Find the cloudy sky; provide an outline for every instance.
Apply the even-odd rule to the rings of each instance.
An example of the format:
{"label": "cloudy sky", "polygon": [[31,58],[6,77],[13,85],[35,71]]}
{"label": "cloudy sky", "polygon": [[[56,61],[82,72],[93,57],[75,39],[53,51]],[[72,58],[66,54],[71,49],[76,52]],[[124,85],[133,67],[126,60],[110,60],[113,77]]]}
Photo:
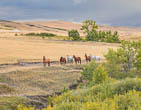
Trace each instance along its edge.
{"label": "cloudy sky", "polygon": [[22,20],[41,19],[47,19],[73,21],[79,22],[88,19],[92,19],[97,21],[97,23],[101,24],[120,25],[141,26],[141,0],[0,0],[0,19],[9,20]]}

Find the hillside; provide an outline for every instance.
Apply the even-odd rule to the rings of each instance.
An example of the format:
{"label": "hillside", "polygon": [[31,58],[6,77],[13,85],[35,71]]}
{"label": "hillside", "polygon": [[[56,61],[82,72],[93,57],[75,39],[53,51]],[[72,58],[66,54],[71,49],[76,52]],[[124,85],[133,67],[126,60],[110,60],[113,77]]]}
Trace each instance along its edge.
{"label": "hillside", "polygon": [[[68,32],[68,30],[75,29],[76,29],[80,32],[81,36],[84,36],[83,32],[80,30],[81,26],[81,24],[69,22],[61,21],[10,21],[0,20],[0,32],[9,31],[11,32],[11,30],[17,29],[21,31],[22,33],[37,32],[44,32],[53,33],[58,35],[67,36]],[[121,27],[113,26],[99,25],[99,30],[103,30],[107,31],[110,30],[114,31],[118,31],[120,35],[120,38],[125,40],[141,40],[141,28],[139,27]]]}

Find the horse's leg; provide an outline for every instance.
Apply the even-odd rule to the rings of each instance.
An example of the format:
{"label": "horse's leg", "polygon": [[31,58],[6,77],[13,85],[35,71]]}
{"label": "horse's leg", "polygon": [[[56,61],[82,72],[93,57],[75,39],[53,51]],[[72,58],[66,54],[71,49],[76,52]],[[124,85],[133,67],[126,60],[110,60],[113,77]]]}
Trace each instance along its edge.
{"label": "horse's leg", "polygon": [[46,67],[46,63],[44,62],[43,61],[43,66]]}
{"label": "horse's leg", "polygon": [[65,59],[65,63],[66,65],[66,61]]}
{"label": "horse's leg", "polygon": [[48,62],[48,68],[50,66],[50,62]]}
{"label": "horse's leg", "polygon": [[71,64],[73,64],[73,60],[71,58]]}

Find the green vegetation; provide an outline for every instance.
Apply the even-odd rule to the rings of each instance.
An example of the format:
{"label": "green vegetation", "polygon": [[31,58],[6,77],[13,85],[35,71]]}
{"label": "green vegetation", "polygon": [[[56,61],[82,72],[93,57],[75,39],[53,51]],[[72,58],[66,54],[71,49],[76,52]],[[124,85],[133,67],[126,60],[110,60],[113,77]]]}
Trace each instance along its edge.
{"label": "green vegetation", "polygon": [[72,38],[72,40],[76,41],[81,40],[79,32],[76,30],[70,30],[72,31],[68,31],[68,36]]}
{"label": "green vegetation", "polygon": [[56,40],[68,40],[68,37],[66,36],[58,36],[54,34],[50,33],[27,33],[29,34],[25,34],[25,36],[29,36],[38,37],[42,37],[44,40],[46,38]]}
{"label": "green vegetation", "polygon": [[113,33],[110,31],[107,32],[103,31],[99,31],[95,30],[98,29],[98,25],[96,25],[96,21],[90,20],[86,20],[85,22],[84,20],[81,30],[83,30],[86,35],[86,40],[89,41],[95,41],[102,42],[115,43],[119,43],[120,42],[118,32],[117,31]]}
{"label": "green vegetation", "polygon": [[113,34],[111,31],[106,32],[102,31],[98,31],[94,30],[92,31],[91,31],[87,34],[86,39],[88,41],[96,41],[101,42],[114,43],[119,43],[120,42],[118,33],[116,30]]}
{"label": "green vegetation", "polygon": [[[28,104],[28,100],[21,97],[9,96],[2,96],[4,97],[0,97],[0,110],[16,110],[17,109],[17,105],[23,104],[21,105],[26,105],[27,102]],[[23,110],[25,110],[24,108]],[[29,109],[28,108],[28,110],[29,110]]]}
{"label": "green vegetation", "polygon": [[84,66],[82,73],[81,71],[82,78],[82,82],[76,90],[75,90],[70,91],[68,90],[64,92],[59,96],[55,95],[52,97],[48,98],[49,103],[48,107],[42,110],[141,110],[141,74],[140,70],[141,60],[141,41],[137,41],[139,42],[122,42],[121,48],[117,49],[117,51],[111,50],[105,55],[107,62],[105,62],[101,64],[97,64],[94,60],[90,63]]}
{"label": "green vegetation", "polygon": [[141,41],[136,42],[132,42],[124,41],[123,43],[122,41],[121,48],[117,49],[117,51],[112,50],[114,49],[109,49],[108,53],[105,56],[105,57],[107,61],[106,65],[105,65],[109,74],[109,76],[117,79],[122,79],[128,77],[140,77],[141,75],[141,67],[140,69],[141,61],[141,53],[140,55],[141,47]]}
{"label": "green vegetation", "polygon": [[29,36],[38,36],[43,38],[44,39],[46,37],[55,37],[57,35],[50,33],[28,33],[24,35]]}
{"label": "green vegetation", "polygon": [[[97,31],[98,27],[98,24],[97,26],[96,21],[91,20],[87,20],[85,21],[84,21],[82,26],[81,29],[86,35],[86,39],[83,40],[88,41],[95,41],[100,42],[115,43],[120,43],[119,36],[117,31],[114,32],[110,31],[105,31],[107,32],[103,31]],[[77,30],[70,30],[72,31],[68,31],[68,36],[73,38],[73,40],[82,40]]]}
{"label": "green vegetation", "polygon": [[49,105],[49,110],[140,110],[141,98],[141,92],[136,91],[132,89],[134,91],[126,90],[122,92],[124,93],[120,93],[120,91],[117,95],[117,91],[115,87],[116,86],[122,82],[117,82],[112,84],[111,85],[107,83],[94,86],[90,88],[82,89],[78,89],[73,91],[69,91],[65,93],[64,93],[60,96],[54,96],[54,97],[50,99],[51,101],[49,102],[53,105],[52,109]]}

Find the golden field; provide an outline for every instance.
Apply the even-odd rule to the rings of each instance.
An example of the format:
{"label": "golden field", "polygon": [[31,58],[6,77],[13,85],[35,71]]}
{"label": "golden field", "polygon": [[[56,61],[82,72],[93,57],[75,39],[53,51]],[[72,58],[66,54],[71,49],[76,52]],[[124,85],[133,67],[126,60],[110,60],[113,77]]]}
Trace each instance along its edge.
{"label": "golden field", "polygon": [[[68,88],[71,85],[76,84],[80,77],[80,73],[83,67],[84,61],[82,65],[74,65],[76,64],[71,65],[69,64],[61,66],[60,64],[51,64],[51,67],[43,68],[42,63],[37,64],[23,65],[25,66],[19,65],[1,65],[4,64],[11,64],[15,63],[19,60],[23,62],[41,62],[44,55],[52,61],[59,61],[60,57],[62,56],[66,57],[68,55],[72,56],[73,55],[80,56],[85,61],[85,53],[102,57],[102,60],[104,60],[104,56],[108,51],[109,48],[113,48],[115,50],[119,48],[120,44],[114,43],[91,42],[87,42],[81,41],[82,42],[71,41],[67,40],[68,30],[75,29],[79,31],[81,36],[83,37],[85,36],[81,30],[80,31],[81,24],[74,23],[61,21],[13,21],[15,22],[7,21],[0,21],[0,86],[1,90],[0,91],[0,110],[8,110],[3,108],[7,107],[11,108],[12,106],[16,107],[19,100],[15,103],[13,100],[18,97],[27,98],[27,96],[46,95],[55,94],[53,93],[63,91],[64,87]],[[122,40],[141,40],[141,28],[121,27],[106,26],[100,25],[98,30],[103,30],[107,31],[110,30],[119,32],[120,38]],[[42,32],[53,33],[58,36],[53,38],[49,38],[42,39],[41,37],[37,37],[25,36],[24,34],[33,32],[38,33]],[[39,100],[33,99],[32,101],[44,103]],[[5,105],[1,108],[4,103]]]}
{"label": "golden field", "polygon": [[17,59],[32,60],[42,60],[42,56],[45,56],[53,61],[59,61],[60,56],[73,55],[79,56],[82,57],[83,60],[84,58],[85,53],[93,55],[103,56],[108,50],[108,48],[112,48],[116,49],[119,45],[120,44],[112,44],[102,43],[84,42],[78,42],[60,41],[51,41],[39,39],[23,37],[14,37],[12,38],[0,38],[0,52],[2,53],[0,56],[0,62],[1,64],[6,63],[16,63],[17,61]]}
{"label": "golden field", "polygon": [[[60,21],[48,22],[50,21],[45,22],[41,21],[35,22],[36,21],[30,22],[7,22],[1,21],[0,24],[0,51],[1,52],[0,57],[0,64],[7,63],[16,63],[18,59],[26,60],[38,61],[36,60],[40,61],[42,60],[42,56],[46,56],[52,60],[52,61],[56,60],[57,61],[59,60],[60,56],[73,55],[80,56],[83,60],[84,58],[84,54],[86,53],[88,54],[102,56],[103,59],[103,54],[105,54],[109,48],[117,49],[119,46],[119,44],[98,43],[94,42],[79,42],[63,41],[67,35],[67,30],[75,29],[79,30],[82,36],[84,36],[82,32],[80,30],[81,25],[79,24]],[[33,33],[42,32],[54,33],[60,36],[61,37],[57,39],[63,38],[62,41],[51,40],[53,38],[47,39],[43,39],[35,37],[22,36],[24,35],[22,34],[29,33],[31,32],[35,32]],[[17,28],[20,32],[16,32],[12,31]],[[19,36],[15,36],[15,33],[19,34],[17,35]],[[101,29],[105,29],[104,27]]]}

